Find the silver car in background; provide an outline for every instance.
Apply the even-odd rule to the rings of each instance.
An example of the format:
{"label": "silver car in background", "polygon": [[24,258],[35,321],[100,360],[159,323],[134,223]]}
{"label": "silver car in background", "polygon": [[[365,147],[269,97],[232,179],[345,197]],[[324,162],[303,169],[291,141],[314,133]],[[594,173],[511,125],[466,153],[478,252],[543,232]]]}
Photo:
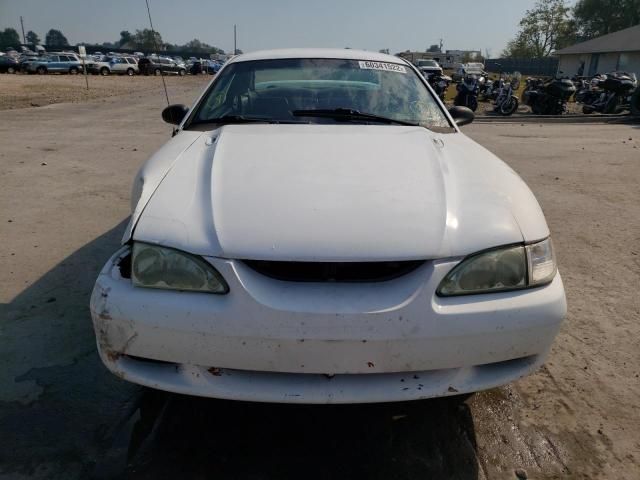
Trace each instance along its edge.
{"label": "silver car in background", "polygon": [[112,74],[125,74],[131,76],[139,73],[138,62],[134,56],[116,56],[112,57],[106,57],[101,61],[87,62],[87,70],[89,73],[100,74],[105,76]]}

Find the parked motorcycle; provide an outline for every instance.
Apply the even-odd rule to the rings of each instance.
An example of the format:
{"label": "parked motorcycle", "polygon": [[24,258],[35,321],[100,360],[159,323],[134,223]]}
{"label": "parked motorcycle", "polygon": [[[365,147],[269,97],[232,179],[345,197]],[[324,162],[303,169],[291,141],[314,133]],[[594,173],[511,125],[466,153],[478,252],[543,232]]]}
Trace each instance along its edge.
{"label": "parked motorcycle", "polygon": [[478,98],[479,101],[485,101],[494,100],[497,92],[497,83],[491,80],[488,74],[486,74],[481,76],[478,80],[479,85]]}
{"label": "parked motorcycle", "polygon": [[514,93],[519,88],[520,80],[518,76],[514,76],[511,81],[507,82],[500,78],[500,89],[498,90],[497,97],[494,104],[494,111],[504,116],[510,116],[518,109],[519,101],[517,97]]}
{"label": "parked motorcycle", "polygon": [[546,82],[534,79],[527,80],[527,86],[522,96],[524,103],[529,106],[534,114],[541,115],[561,115],[567,111],[567,103],[571,96],[575,94],[576,88],[571,80],[567,78],[554,78]]}
{"label": "parked motorcycle", "polygon": [[591,104],[597,101],[597,100],[601,95],[603,91],[602,86],[607,77],[605,74],[597,74],[589,80],[584,78],[579,79],[577,82],[577,90],[574,97],[577,103],[587,104]]}
{"label": "parked motorcycle", "polygon": [[469,108],[475,112],[478,106],[478,101],[479,85],[478,78],[474,75],[469,75],[464,77],[463,81],[456,86],[458,92],[454,100],[454,106],[464,106]]}
{"label": "parked motorcycle", "polygon": [[606,75],[606,79],[600,83],[601,87],[601,94],[593,98],[589,98],[590,102],[584,101],[583,109],[583,113],[588,114],[595,112],[610,114],[618,113],[624,110],[631,110],[632,98],[637,87],[638,83],[635,74],[623,72],[613,72]]}
{"label": "parked motorcycle", "polygon": [[449,86],[452,80],[449,76],[435,72],[428,75],[427,80],[435,92],[443,102],[445,99],[446,93]]}
{"label": "parked motorcycle", "polygon": [[542,79],[529,77],[525,81],[525,86],[522,93],[520,98],[521,102],[526,104],[525,100],[527,96],[528,92],[534,91],[540,88],[544,85],[544,81]]}

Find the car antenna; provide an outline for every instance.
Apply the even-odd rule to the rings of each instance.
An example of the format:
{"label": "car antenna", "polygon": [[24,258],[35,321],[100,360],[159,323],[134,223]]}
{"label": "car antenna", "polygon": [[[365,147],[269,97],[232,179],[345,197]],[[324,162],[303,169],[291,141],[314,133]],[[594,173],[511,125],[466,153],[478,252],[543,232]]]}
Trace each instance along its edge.
{"label": "car antenna", "polygon": [[[156,42],[157,42],[156,32],[155,32],[152,21],[149,4],[149,0],[145,0],[149,18],[153,38],[153,42],[155,46],[156,51],[160,51],[158,46]],[[162,71],[160,76],[162,80],[164,90],[167,103],[167,105],[170,105],[167,89],[164,77]]]}

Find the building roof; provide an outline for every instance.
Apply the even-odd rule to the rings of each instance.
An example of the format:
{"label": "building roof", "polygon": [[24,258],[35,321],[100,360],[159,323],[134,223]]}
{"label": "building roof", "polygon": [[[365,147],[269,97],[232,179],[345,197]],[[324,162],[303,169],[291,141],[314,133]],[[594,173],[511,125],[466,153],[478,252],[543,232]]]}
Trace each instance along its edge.
{"label": "building roof", "polygon": [[557,55],[617,52],[640,51],[640,25],[635,26],[573,45],[553,53]]}
{"label": "building roof", "polygon": [[404,60],[395,56],[374,52],[351,49],[327,49],[305,48],[303,49],[286,49],[258,51],[239,55],[233,58],[230,62],[250,61],[255,60],[278,59],[320,58],[333,59],[343,59],[362,60],[403,64]]}

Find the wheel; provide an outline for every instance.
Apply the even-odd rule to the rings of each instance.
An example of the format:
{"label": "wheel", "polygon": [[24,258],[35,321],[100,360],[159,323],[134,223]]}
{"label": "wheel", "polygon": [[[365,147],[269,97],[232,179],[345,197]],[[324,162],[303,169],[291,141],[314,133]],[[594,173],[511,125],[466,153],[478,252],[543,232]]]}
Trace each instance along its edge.
{"label": "wheel", "polygon": [[39,66],[36,70],[36,71],[39,75],[43,75],[47,73],[47,69],[43,66]]}
{"label": "wheel", "polygon": [[509,116],[513,114],[517,110],[519,103],[517,97],[513,96],[505,100],[501,105],[499,109],[499,113],[504,116]]}
{"label": "wheel", "polygon": [[161,70],[158,68],[157,67],[154,71],[154,75],[158,76],[162,74]]}
{"label": "wheel", "polygon": [[640,88],[637,88],[634,94],[631,99],[631,104],[630,106],[632,115],[639,116],[640,116]]}
{"label": "wheel", "polygon": [[590,114],[594,112],[594,107],[590,105],[584,104],[582,110],[583,114]]}
{"label": "wheel", "polygon": [[106,76],[110,74],[110,70],[106,67],[102,67],[100,70],[100,74],[104,76]]}
{"label": "wheel", "polygon": [[126,74],[129,76],[133,76],[135,72],[134,71],[132,68],[128,68],[126,71]]}
{"label": "wheel", "polygon": [[541,115],[543,114],[543,110],[542,106],[539,102],[535,101],[531,106],[532,113],[536,115]]}
{"label": "wheel", "polygon": [[71,69],[70,67],[69,74],[73,75],[77,75],[79,72],[77,68],[76,67],[72,67]]}
{"label": "wheel", "polygon": [[603,111],[604,114],[612,114],[617,113],[618,107],[620,103],[621,97],[617,95],[614,95],[608,100],[604,106]]}
{"label": "wheel", "polygon": [[7,72],[7,73],[11,74],[16,73],[16,69],[13,67],[8,67]]}
{"label": "wheel", "polygon": [[477,99],[475,96],[471,95],[469,95],[467,99],[467,105],[474,113],[477,109],[478,105]]}
{"label": "wheel", "polygon": [[184,76],[186,74],[186,70],[182,69],[181,68],[178,72],[179,76]]}

